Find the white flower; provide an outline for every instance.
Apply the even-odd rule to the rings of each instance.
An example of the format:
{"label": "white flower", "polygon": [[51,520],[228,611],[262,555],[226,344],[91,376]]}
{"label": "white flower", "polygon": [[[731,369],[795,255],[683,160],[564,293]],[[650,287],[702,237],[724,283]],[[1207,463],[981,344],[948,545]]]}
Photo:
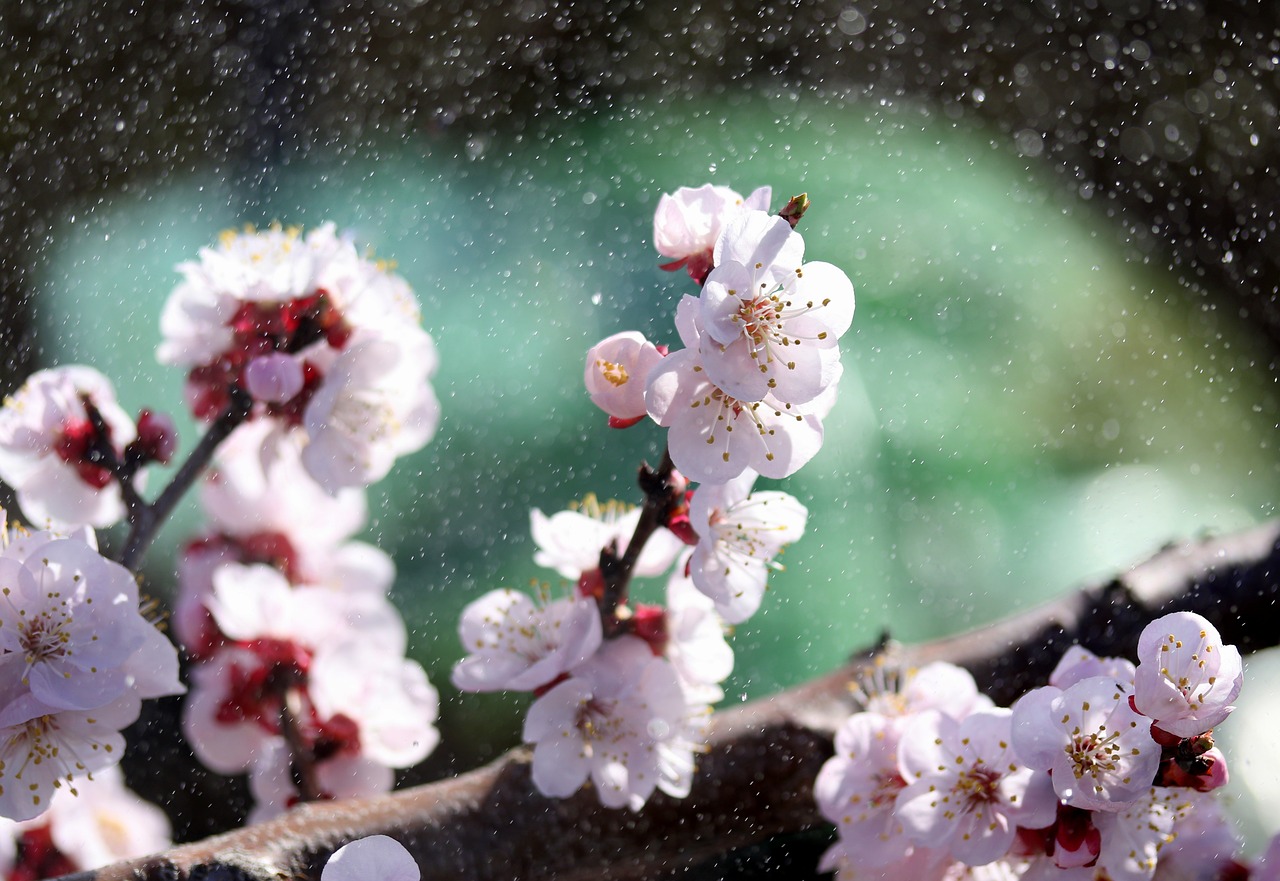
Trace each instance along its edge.
{"label": "white flower", "polygon": [[886,662],[882,656],[878,656],[869,672],[865,673],[850,687],[857,701],[864,709],[897,719],[902,719],[926,710],[937,710],[958,721],[975,711],[992,707],[994,702],[979,692],[972,675],[962,667],[942,661],[933,662],[922,667],[903,670]]}
{"label": "white flower", "polygon": [[[110,445],[118,456],[135,435],[135,426],[117,403],[111,383],[95,370],[80,365],[38,371],[0,407],[0,478],[15,489],[19,505],[30,522],[64,531],[87,525],[103,528],[121,520],[126,513],[119,486],[107,469],[94,461],[93,447],[101,442]],[[108,437],[98,438],[84,405],[84,397],[92,401],[108,429]]]}
{"label": "white flower", "polygon": [[694,494],[690,507],[690,523],[700,537],[689,565],[694,585],[715,602],[717,611],[731,624],[741,623],[755,613],[761,602],[770,568],[775,568],[774,559],[785,546],[802,536],[808,510],[791,496],[781,492],[750,492],[757,475],[748,471],[724,485],[701,485]]}
{"label": "white flower", "polygon": [[1160,728],[1179,737],[1191,737],[1209,730],[1224,721],[1234,709],[1233,703],[1242,688],[1243,672],[1239,651],[1235,646],[1224,645],[1216,628],[1201,615],[1178,611],[1151,622],[1141,633],[1138,648],[1139,664],[1135,673],[1134,702],[1139,711],[1156,720]]}
{"label": "white flower", "polygon": [[531,706],[524,727],[524,741],[534,744],[532,779],[539,792],[552,797],[566,797],[577,791],[590,776],[604,807],[640,809],[656,787],[678,797],[687,793],[693,770],[691,711],[671,663],[653,655],[646,642],[630,636],[609,640],[590,661],[576,668],[571,677],[550,689]]}
{"label": "white flower", "polygon": [[452,677],[455,687],[465,691],[533,690],[550,682],[592,656],[601,645],[602,631],[599,608],[593,599],[585,598],[556,600],[540,607],[524,594],[503,588],[487,594],[465,607],[459,626],[460,640],[469,654],[455,666]]}
{"label": "white flower", "polygon": [[431,439],[439,420],[439,405],[427,381],[437,366],[435,347],[428,335],[420,332],[411,336],[374,338],[354,341],[335,361],[305,409],[304,421],[307,439],[301,458],[308,473],[325,489],[333,493],[345,487],[365,486],[385,477],[397,457],[420,449]]}
{"label": "white flower", "polygon": [[857,857],[859,864],[868,867],[885,865],[910,853],[911,847],[901,822],[894,812],[895,800],[906,784],[897,762],[899,731],[893,719],[870,711],[852,714],[835,734],[835,754],[821,768],[814,784],[814,794],[822,815],[838,826],[840,846]]}
{"label": "white flower", "polygon": [[42,819],[48,822],[53,844],[83,871],[100,868],[115,862],[159,852],[171,846],[168,816],[157,806],[140,798],[126,786],[118,766],[109,766],[96,772],[90,777],[79,778],[57,792],[47,813]]}
{"label": "white flower", "polygon": [[633,420],[646,416],[644,392],[649,372],[663,357],[657,348],[638,332],[628,331],[615,334],[596,344],[587,353],[584,377],[585,385],[593,403],[617,420]]}
{"label": "white flower", "polygon": [[1150,734],[1150,719],[1135,712],[1130,706],[1128,688],[1108,677],[1086,678],[1063,690],[1048,686],[1025,694],[1013,707],[1013,744],[1020,759],[1029,767],[1050,772],[1057,795],[1068,805],[1095,811],[1119,811],[1148,791],[1159,766],[1161,750]]}
{"label": "white flower", "polygon": [[435,724],[438,712],[438,695],[420,664],[365,641],[348,641],[319,653],[309,671],[309,693],[318,716],[324,720],[340,714],[354,721],[359,728],[359,754],[394,769],[408,767],[426,759],[440,739]]}
{"label": "white flower", "polygon": [[321,873],[321,881],[420,881],[420,870],[410,854],[399,842],[387,836],[377,835],[356,840],[340,848],[330,857]]}
{"label": "white flower", "polygon": [[783,403],[801,404],[813,399],[837,381],[840,375],[838,339],[849,329],[854,313],[854,288],[844,272],[827,263],[802,264],[804,242],[785,219],[750,210],[731,220],[716,246],[716,267],[708,277],[700,297],[703,333],[699,350],[710,381],[738,400],[757,401],[770,394]]}
{"label": "white flower", "polygon": [[0,815],[14,820],[27,820],[46,810],[55,790],[73,784],[74,779],[118,763],[125,743],[119,731],[137,718],[140,705],[137,696],[128,692],[110,703],[86,711],[52,707],[40,701],[22,686],[21,658],[14,654],[0,656]]}
{"label": "white flower", "polygon": [[734,666],[734,653],[725,638],[726,624],[716,611],[714,601],[697,589],[685,572],[687,557],[677,564],[667,586],[666,632],[667,640],[665,653],[675,668],[688,697],[712,704],[724,697],[718,684],[729,676]]}
{"label": "white flower", "polygon": [[1057,812],[1057,800],[1047,774],[1035,772],[1018,761],[1010,743],[1012,711],[1000,707],[976,712],[958,722],[936,711],[914,716],[903,732],[898,751],[901,772],[909,784],[896,795],[895,812],[913,843],[948,848],[954,857],[972,866],[987,864],[1005,856],[1014,842],[1017,827],[1040,828],[1052,824]]}
{"label": "white flower", "polygon": [[149,697],[181,691],[176,675],[176,651],[140,613],[136,583],[131,572],[105,558],[78,539],[58,539],[36,546],[24,561],[8,554],[0,558],[0,647],[22,660],[22,683],[29,686],[36,697],[51,707],[88,710],[114,700],[136,682]]}
{"label": "white flower", "polygon": [[1166,846],[1176,838],[1175,823],[1191,814],[1199,794],[1181,787],[1148,787],[1133,803],[1118,811],[1095,815],[1095,823],[1101,835],[1101,849],[1097,864],[1111,881],[1145,881],[1152,878]]}
{"label": "white flower", "polygon": [[[568,510],[558,512],[549,517],[536,508],[530,513],[531,533],[538,548],[533,561],[538,565],[554,569],[563,577],[576,580],[584,573],[597,568],[602,550],[614,543],[619,555],[624,554],[641,516],[641,509],[612,500],[602,503],[592,494],[588,494],[581,503]],[[634,574],[641,577],[657,576],[668,570],[683,547],[683,543],[670,531],[659,528],[644,546],[637,561]]]}

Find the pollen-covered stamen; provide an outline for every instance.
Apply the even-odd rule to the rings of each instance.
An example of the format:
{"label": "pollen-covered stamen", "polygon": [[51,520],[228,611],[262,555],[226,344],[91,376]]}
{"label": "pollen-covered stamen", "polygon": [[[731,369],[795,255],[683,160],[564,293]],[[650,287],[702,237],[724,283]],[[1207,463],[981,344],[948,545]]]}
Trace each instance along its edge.
{"label": "pollen-covered stamen", "polygon": [[[822,342],[829,338],[828,330],[817,330],[808,334],[798,334],[790,321],[829,304],[829,300],[825,299],[819,303],[809,300],[797,306],[790,298],[789,292],[782,286],[765,282],[757,285],[758,289],[754,296],[740,296],[734,288],[729,290],[730,296],[739,296],[740,307],[730,320],[740,325],[751,357],[762,372],[767,372],[771,364],[778,363],[794,371],[797,362],[783,350],[800,345],[803,341]],[[795,276],[801,278],[802,270],[796,269]]]}
{"label": "pollen-covered stamen", "polygon": [[[770,439],[777,431],[765,423],[758,411],[762,406],[773,409],[763,402],[743,402],[729,395],[718,387],[712,386],[710,391],[690,403],[691,408],[707,407],[717,409],[705,442],[711,446],[720,445],[722,460],[730,462],[730,435],[738,426],[739,417],[745,417],[749,424],[754,427],[766,446],[765,459],[772,461],[775,453],[768,449]],[[783,415],[775,409],[775,415]],[[718,435],[718,430],[724,433]]]}
{"label": "pollen-covered stamen", "polygon": [[617,701],[604,699],[594,696],[580,702],[574,721],[574,725],[583,738],[585,748],[589,751],[593,743],[605,744],[618,741],[622,733],[619,721],[615,714]]}

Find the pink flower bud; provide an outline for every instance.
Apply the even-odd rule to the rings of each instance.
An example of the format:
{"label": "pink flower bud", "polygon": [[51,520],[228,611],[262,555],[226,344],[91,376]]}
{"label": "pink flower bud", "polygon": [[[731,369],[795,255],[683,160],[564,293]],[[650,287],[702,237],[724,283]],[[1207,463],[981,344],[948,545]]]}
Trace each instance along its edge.
{"label": "pink flower bud", "polygon": [[168,414],[156,412],[145,408],[140,411],[137,422],[138,437],[130,446],[146,461],[154,461],[166,465],[175,453],[177,444],[177,433],[174,421]]}

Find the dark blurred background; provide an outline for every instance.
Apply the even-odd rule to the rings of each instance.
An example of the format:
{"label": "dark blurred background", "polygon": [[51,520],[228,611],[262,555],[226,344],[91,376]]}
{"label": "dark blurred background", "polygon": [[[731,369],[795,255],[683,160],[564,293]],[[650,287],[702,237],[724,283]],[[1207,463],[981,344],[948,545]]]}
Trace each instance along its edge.
{"label": "dark blurred background", "polygon": [[[671,310],[689,285],[657,269],[650,228],[658,195],[682,185],[773,186],[776,199],[807,190],[815,204],[803,223],[809,258],[837,262],[856,282],[860,312],[844,345],[847,370],[825,449],[785,487],[811,507],[809,535],[790,550],[760,614],[734,636],[739,658],[728,701],[763,695],[824,670],[883,631],[913,641],[976,626],[1136,559],[1171,537],[1242,527],[1276,515],[1280,248],[1276,247],[1280,9],[1275,3],[1047,0],[650,3],[214,2],[10,2],[1,7],[0,287],[5,391],[36,367],[74,360],[95,364],[117,380],[125,405],[179,408],[182,377],[154,365],[159,307],[177,279],[173,268],[228,227],[276,222],[347,227],[413,283],[440,349],[443,422],[436,440],[375,490],[369,537],[398,557],[397,598],[442,700],[443,746],[409,782],[468,769],[516,743],[524,699],[456,695],[448,684],[458,610],[488,589],[556,579],[532,566],[528,508],[557,509],[589,492],[632,500],[635,465],[661,452],[655,428],[610,432],[580,390],[582,353],[601,336],[630,327],[672,343]],[[155,709],[129,765],[135,787],[172,807],[181,837],[205,835],[234,821],[241,791],[195,771],[158,732],[173,707]],[[1280,791],[1275,760],[1257,752],[1239,776],[1243,815],[1266,816]],[[173,549],[195,522],[188,508],[152,555],[146,584],[160,594],[172,579]]]}

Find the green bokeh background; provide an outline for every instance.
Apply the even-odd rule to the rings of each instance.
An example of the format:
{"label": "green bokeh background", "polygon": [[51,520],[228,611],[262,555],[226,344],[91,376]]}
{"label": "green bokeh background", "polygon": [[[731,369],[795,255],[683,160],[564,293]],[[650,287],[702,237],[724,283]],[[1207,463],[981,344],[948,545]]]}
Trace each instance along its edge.
{"label": "green bokeh background", "polygon": [[[656,342],[678,343],[670,319],[688,278],[661,272],[651,243],[652,213],[661,192],[711,181],[745,191],[769,183],[776,204],[801,191],[815,203],[802,224],[808,259],[835,262],[854,279],[859,301],[853,329],[842,341],[846,370],[823,450],[803,471],[779,485],[810,506],[809,532],[788,553],[759,614],[736,631],[737,668],[726,686],[729,701],[761,696],[829,669],[885,631],[904,641],[924,640],[982,624],[1136,560],[1170,538],[1241,527],[1275,515],[1277,398],[1237,325],[1189,294],[1169,271],[1127,260],[1122,227],[1083,195],[1068,200],[1018,156],[977,130],[906,105],[853,106],[781,94],[716,100],[656,100],[606,113],[563,116],[519,136],[455,139],[446,134],[291,163],[268,195],[231,192],[216,174],[160,180],[85,206],[53,233],[57,254],[40,311],[44,361],[93,363],[116,380],[125,406],[180,410],[182,376],[154,364],[159,309],[177,277],[173,266],[242,223],[337,224],[396,264],[418,293],[442,362],[435,382],[444,417],[434,442],[373,489],[368,538],[395,555],[400,572],[394,595],[412,629],[412,650],[441,690],[444,746],[424,775],[468,767],[515,743],[525,697],[455,695],[447,673],[461,653],[454,630],[461,607],[490,589],[559,579],[533,566],[528,509],[557,510],[587,493],[638,501],[633,478],[639,461],[660,456],[662,432],[653,425],[610,431],[580,386],[583,354],[594,341],[621,329],[640,329]],[[157,590],[172,580],[173,550],[196,523],[190,504],[151,555],[147,582]]]}

